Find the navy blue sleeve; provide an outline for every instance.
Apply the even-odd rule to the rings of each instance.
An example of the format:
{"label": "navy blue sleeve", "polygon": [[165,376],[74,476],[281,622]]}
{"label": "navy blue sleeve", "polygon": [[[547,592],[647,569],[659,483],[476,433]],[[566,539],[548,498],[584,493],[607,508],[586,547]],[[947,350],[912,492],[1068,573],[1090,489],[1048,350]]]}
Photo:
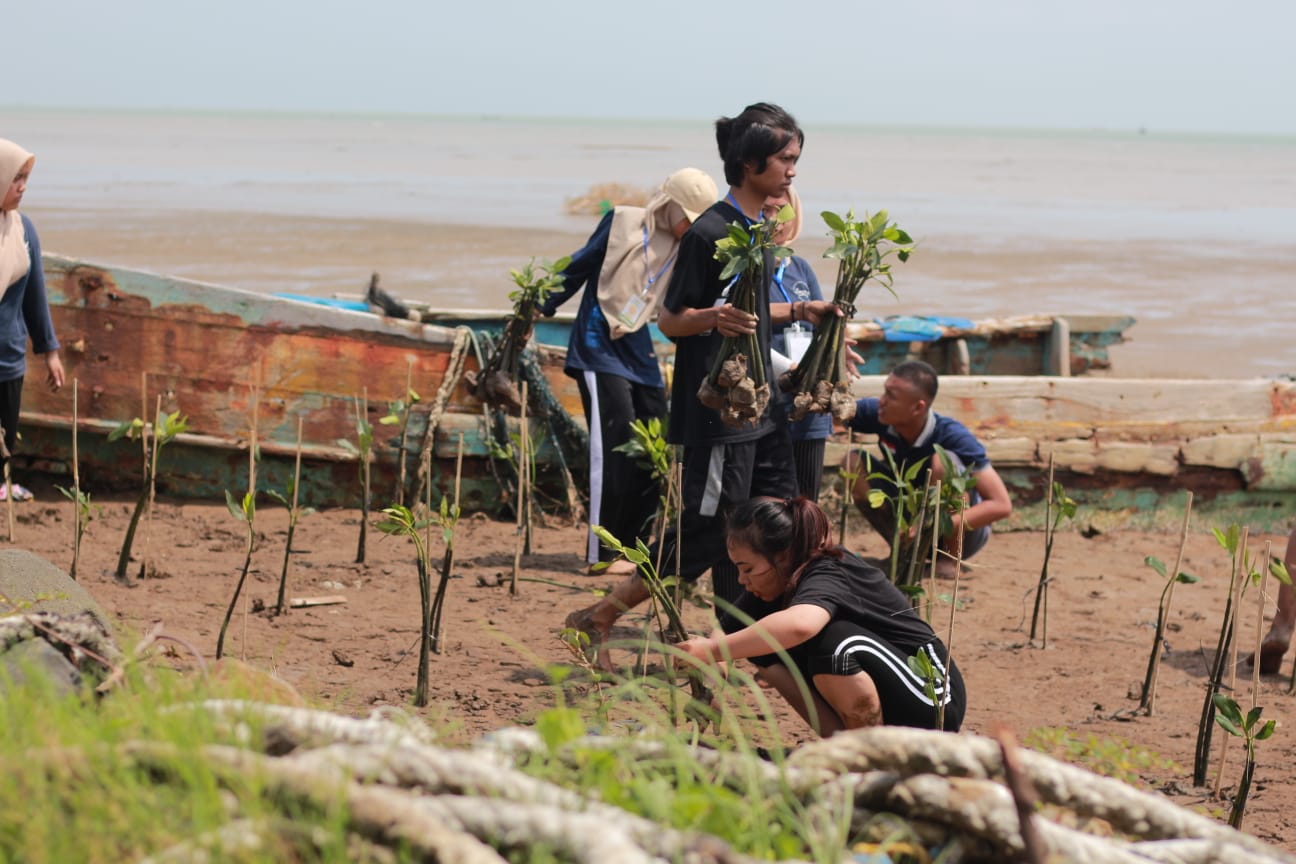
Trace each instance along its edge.
{"label": "navy blue sleeve", "polygon": [[974,435],[960,422],[951,418],[939,415],[933,441],[958,458],[964,468],[973,473],[987,467],[990,463],[984,447]]}
{"label": "navy blue sleeve", "polygon": [[23,315],[32,343],[34,353],[40,355],[56,350],[60,347],[54,331],[47,300],[39,239],[33,224],[26,216],[21,216],[31,261],[23,304]]}
{"label": "navy blue sleeve", "polygon": [[850,429],[855,432],[870,433],[878,433],[884,428],[878,419],[878,398],[868,397],[857,401],[856,413],[850,424]]}
{"label": "navy blue sleeve", "polygon": [[614,210],[609,210],[602,218],[583,248],[571,255],[571,261],[562,273],[564,280],[562,288],[550,294],[539,310],[546,317],[552,316],[560,306],[599,273],[605,259]]}

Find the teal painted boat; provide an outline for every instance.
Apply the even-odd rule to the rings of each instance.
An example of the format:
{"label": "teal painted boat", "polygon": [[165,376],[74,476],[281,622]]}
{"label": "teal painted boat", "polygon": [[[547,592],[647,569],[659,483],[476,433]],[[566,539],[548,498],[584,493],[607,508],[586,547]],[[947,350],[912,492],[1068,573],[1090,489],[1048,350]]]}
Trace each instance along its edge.
{"label": "teal painted boat", "polygon": [[[510,486],[507,464],[490,458],[493,427],[504,442],[519,421],[497,419],[448,376],[456,369],[476,370],[482,342],[467,330],[416,322],[46,255],[44,262],[50,305],[70,385],[56,395],[34,381],[24,394],[19,465],[69,475],[73,421],[72,380],[77,382],[76,424],[82,478],[92,489],[137,486],[141,476],[141,447],[127,440],[108,441],[109,432],[133,418],[152,418],[157,410],[185,415],[190,430],[162,450],[157,482],[163,492],[209,498],[245,491],[255,405],[259,488],[285,490],[290,482],[300,424],[303,462],[302,501],[310,505],[359,505],[358,458],[345,442],[357,441],[357,416],[374,429],[372,503],[378,507],[414,490],[426,454],[436,499],[451,490],[460,437],[464,447],[463,502],[466,509],[497,509],[504,499],[499,486]],[[566,497],[564,470],[579,472],[580,465],[567,465],[563,449],[578,458],[582,453],[579,392],[561,370],[562,353],[540,348],[532,372],[533,428],[541,430],[538,453],[553,495]],[[409,390],[422,395],[404,423],[384,421]]]}
{"label": "teal painted boat", "polygon": [[[496,511],[507,504],[512,469],[492,449],[518,432],[520,419],[489,411],[457,383],[458,370],[475,370],[489,334],[503,320],[499,313],[448,316],[433,324],[82,262],[50,255],[44,259],[51,306],[68,373],[79,385],[76,422],[82,478],[89,488],[136,488],[141,476],[139,443],[107,438],[121,423],[162,410],[184,414],[191,428],[163,450],[158,482],[163,492],[214,499],[245,490],[255,404],[259,489],[287,489],[301,426],[302,501],[312,506],[359,505],[358,458],[343,441],[356,441],[357,411],[374,430],[372,506],[414,495],[423,466],[434,500],[450,492],[460,440],[464,449],[462,503],[467,510]],[[1065,485],[1098,511],[1150,519],[1192,488],[1200,503],[1286,520],[1296,506],[1296,383],[1279,381],[1167,381],[1065,376],[972,374],[944,376],[936,410],[961,419],[982,439],[1022,505],[1042,499],[1050,455]],[[530,429],[538,444],[542,491],[552,502],[572,506],[583,483],[585,443],[579,392],[562,370],[563,353],[564,331],[540,329],[528,364]],[[71,387],[52,395],[34,379],[25,394],[18,469],[70,475],[73,420]],[[1076,333],[1103,334],[1085,345],[1115,345],[1125,325],[1044,318],[998,325],[983,322],[945,334],[992,342],[1034,332],[1038,341],[1070,346]],[[949,352],[957,343],[888,341],[883,327],[864,345]],[[422,396],[405,417],[384,424],[409,388]],[[877,395],[882,378],[865,376],[854,384],[857,395]],[[841,432],[829,451],[833,469],[848,445]]]}

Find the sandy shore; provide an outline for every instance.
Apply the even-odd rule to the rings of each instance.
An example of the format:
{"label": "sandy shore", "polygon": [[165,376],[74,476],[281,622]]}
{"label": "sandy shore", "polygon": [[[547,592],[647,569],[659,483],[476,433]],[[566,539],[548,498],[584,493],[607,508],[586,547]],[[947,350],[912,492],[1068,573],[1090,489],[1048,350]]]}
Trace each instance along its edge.
{"label": "sandy shore", "polygon": [[[1043,536],[1032,532],[999,533],[979,556],[967,580],[937,584],[934,626],[947,635],[956,598],[951,645],[970,691],[967,732],[988,733],[1004,722],[1030,742],[1054,741],[1059,757],[1128,775],[1181,805],[1224,820],[1228,805],[1189,781],[1207,662],[1214,650],[1228,583],[1228,559],[1206,532],[1190,535],[1182,568],[1201,577],[1201,584],[1179,586],[1174,598],[1154,716],[1136,712],[1163,583],[1142,561],[1147,554],[1174,561],[1178,537],[1134,532],[1102,533],[1089,537],[1064,529],[1052,554],[1046,646],[1029,642],[1031,607],[1042,558]],[[513,524],[473,516],[456,529],[457,577],[450,585],[445,619],[448,650],[432,659],[433,702],[422,715],[468,738],[501,726],[526,722],[554,702],[546,667],[572,662],[557,637],[563,618],[612,580],[582,575],[583,528],[555,520],[537,532],[533,554],[523,557],[518,597],[507,593],[517,540]],[[382,704],[408,707],[415,679],[418,588],[409,542],[370,531],[365,564],[354,564],[359,511],[328,510],[302,518],[296,533],[288,595],[343,595],[345,604],[298,610],[283,618],[239,613],[229,631],[228,651],[262,669],[271,669],[313,701],[360,714]],[[156,621],[212,658],[219,625],[242,563],[247,535],[221,504],[163,501],[134,546],[159,576],[124,589],[110,578],[132,506],[126,497],[102,499],[103,515],[91,524],[83,548],[81,583],[126,627],[126,649]],[[1278,734],[1258,745],[1259,765],[1244,828],[1257,836],[1296,850],[1296,738],[1289,727],[1296,701],[1288,691],[1290,656],[1278,676],[1262,676],[1257,697],[1266,718],[1279,718]],[[64,568],[70,565],[71,507],[48,484],[37,482],[37,501],[17,506],[16,542]],[[284,508],[264,500],[256,515],[257,543],[246,592],[252,603],[274,603],[287,528]],[[883,544],[856,519],[847,544],[868,554],[883,554]],[[1254,643],[1258,595],[1253,589],[1244,600],[1243,648]],[[1236,787],[1243,748],[1232,741],[1222,785],[1226,794]],[[807,727],[782,709],[779,722],[787,744],[806,739]],[[1250,706],[1250,672],[1238,666],[1237,699]],[[633,643],[640,638],[640,619],[628,617],[616,635]],[[689,607],[690,626],[698,633],[711,626],[708,611]],[[1269,539],[1280,549],[1283,537],[1252,538],[1257,550]],[[189,665],[183,654],[158,661]],[[432,556],[439,562],[443,546],[438,538]]]}
{"label": "sandy shore", "polygon": [[[879,287],[872,287],[860,315],[935,314],[980,318],[1035,314],[1131,314],[1139,319],[1126,344],[1113,348],[1114,374],[1131,377],[1249,377],[1296,373],[1296,361],[1284,332],[1296,309],[1296,297],[1248,293],[1248,285],[1285,284],[1296,267],[1296,248],[1215,249],[1144,240],[1098,244],[1063,239],[993,240],[954,235],[924,238],[912,261],[896,268],[897,301]],[[504,307],[511,287],[507,272],[535,257],[551,259],[576,251],[586,238],[579,232],[386,220],[357,220],[204,211],[150,212],[31,209],[47,252],[257,290],[326,295],[361,292],[375,270],[392,293],[448,307]],[[836,265],[820,257],[826,243],[808,235],[797,244],[798,253],[813,262],[822,284],[831,285]]]}

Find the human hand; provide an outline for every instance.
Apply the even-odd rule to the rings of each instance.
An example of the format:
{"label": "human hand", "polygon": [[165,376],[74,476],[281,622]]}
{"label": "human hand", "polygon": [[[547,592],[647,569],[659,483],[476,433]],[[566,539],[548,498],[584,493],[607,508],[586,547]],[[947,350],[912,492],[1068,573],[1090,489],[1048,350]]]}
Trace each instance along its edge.
{"label": "human hand", "polygon": [[715,643],[711,637],[694,637],[677,644],[677,647],[699,662],[704,664],[715,665],[714,652]]}
{"label": "human hand", "polygon": [[863,377],[862,373],[859,370],[866,362],[865,358],[855,350],[856,340],[850,339],[845,342],[845,352],[848,363],[846,367],[847,376],[851,379],[857,379]]}
{"label": "human hand", "polygon": [[758,320],[757,316],[742,311],[730,304],[724,304],[715,308],[716,312],[715,329],[721,336],[734,337],[755,333]]}
{"label": "human hand", "polygon": [[840,317],[844,316],[843,310],[833,302],[824,300],[803,301],[801,312],[805,320],[816,326],[830,317]]}
{"label": "human hand", "polygon": [[52,351],[44,355],[47,368],[47,383],[52,392],[58,392],[64,384],[65,380],[65,372],[61,360],[57,351]]}

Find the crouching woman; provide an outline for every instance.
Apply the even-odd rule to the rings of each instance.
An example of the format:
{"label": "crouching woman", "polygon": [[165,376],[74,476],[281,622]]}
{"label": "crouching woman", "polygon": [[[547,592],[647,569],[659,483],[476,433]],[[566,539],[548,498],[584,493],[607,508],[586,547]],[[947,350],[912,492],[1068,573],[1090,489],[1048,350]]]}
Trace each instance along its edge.
{"label": "crouching woman", "polygon": [[[758,679],[777,690],[816,732],[825,737],[841,730],[884,724],[936,729],[938,703],[943,705],[943,729],[958,731],[967,705],[963,679],[930,626],[915,612],[907,598],[876,568],[832,542],[830,521],[818,505],[801,496],[792,500],[761,498],[750,500],[735,509],[728,522],[727,547],[745,592],[737,602],[739,613],[721,621],[726,632],[686,641],[678,647],[702,662],[749,658],[760,668]],[[935,673],[935,701],[928,694],[928,680],[911,669],[907,658],[924,653]],[[788,669],[774,647],[783,648],[796,670]],[[755,622],[742,628],[736,620]],[[807,689],[814,706],[805,704]]]}

